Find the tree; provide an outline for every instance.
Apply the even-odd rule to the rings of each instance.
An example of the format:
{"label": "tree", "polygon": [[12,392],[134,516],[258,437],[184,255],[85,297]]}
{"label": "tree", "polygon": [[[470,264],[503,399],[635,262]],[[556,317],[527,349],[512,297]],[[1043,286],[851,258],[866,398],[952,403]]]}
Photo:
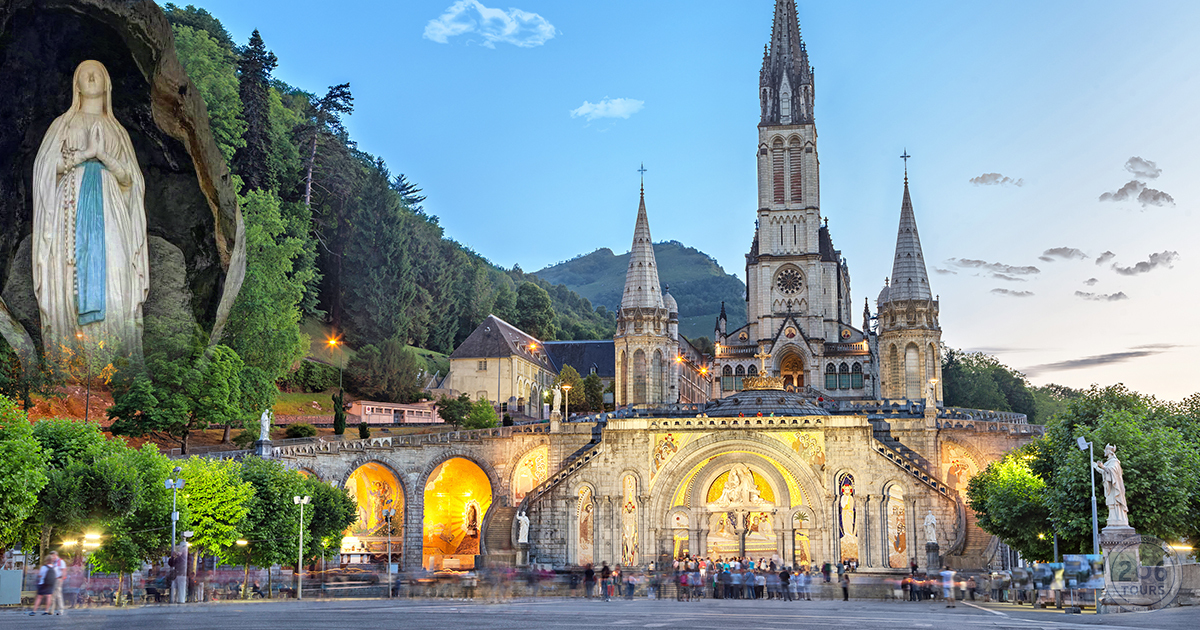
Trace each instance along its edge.
{"label": "tree", "polygon": [[975,511],[978,525],[985,531],[998,536],[1028,559],[1045,561],[1051,558],[1053,529],[1049,520],[1050,512],[1044,501],[1046,482],[1029,468],[1029,460],[1035,457],[1033,449],[1025,448],[1011,452],[999,461],[993,462],[982,472],[971,479],[968,488],[968,504]]}
{"label": "tree", "polygon": [[342,435],[345,433],[346,421],[346,407],[343,392],[340,390],[331,396],[334,408],[334,435]]}
{"label": "tree", "polygon": [[305,184],[304,203],[307,208],[311,208],[313,172],[316,162],[319,140],[328,137],[342,137],[345,131],[341,121],[341,115],[353,113],[353,97],[350,91],[349,82],[330,87],[325,96],[312,103],[307,131],[311,136],[309,153],[305,166]]}
{"label": "tree", "polygon": [[602,380],[596,373],[592,373],[583,379],[583,400],[584,404],[582,408],[592,412],[603,411],[604,407],[603,397],[604,391],[604,385]]}
{"label": "tree", "polygon": [[240,199],[246,228],[247,268],[245,280],[232,308],[224,331],[223,340],[248,367],[258,371],[247,374],[243,381],[248,387],[244,394],[252,407],[247,410],[251,416],[273,406],[277,390],[275,382],[286,375],[293,364],[304,356],[308,346],[308,337],[300,332],[301,311],[299,305],[304,293],[304,288],[313,273],[311,269],[296,274],[293,264],[304,248],[304,241],[289,234],[280,210],[279,198],[271,191],[252,190]]}
{"label": "tree", "polygon": [[245,145],[237,150],[234,159],[235,169],[242,178],[247,190],[264,189],[277,189],[279,183],[272,180],[270,171],[271,137],[269,86],[272,72],[277,64],[277,57],[267,50],[259,31],[255,28],[247,46],[241,49],[238,62],[239,80],[239,94],[243,108],[243,117],[246,123]]}
{"label": "tree", "polygon": [[23,539],[27,542],[36,541],[43,554],[49,549],[53,536],[78,536],[98,523],[127,516],[136,508],[140,489],[138,476],[121,457],[126,448],[122,442],[106,439],[97,423],[58,419],[46,419],[33,424],[33,435],[47,457],[46,482],[39,494],[36,512],[25,524]]}
{"label": "tree", "polygon": [[994,357],[980,353],[965,353],[952,349],[946,349],[943,356],[942,373],[943,396],[946,405],[1000,411],[1017,411],[1032,417],[1034,413],[1032,396],[1028,391],[1024,376],[999,363]]}
{"label": "tree", "polygon": [[192,5],[188,5],[183,9],[172,3],[163,4],[163,10],[172,26],[177,27],[182,26],[203,31],[223,48],[228,51],[232,51],[235,45],[231,37],[220,21],[203,8],[197,8]]}
{"label": "tree", "polygon": [[313,498],[310,510],[306,510],[306,517],[311,509],[312,517],[309,523],[310,533],[306,538],[308,556],[320,555],[324,558],[329,549],[340,550],[343,533],[357,520],[357,505],[344,486],[330,485],[310,476],[305,481],[305,493]]}
{"label": "tree", "polygon": [[575,393],[574,403],[572,403],[568,397],[564,396],[567,405],[577,410],[583,410],[586,406],[586,393],[583,386],[584,382],[575,368],[569,365],[564,365],[553,382],[551,390],[559,388],[565,384],[571,386],[569,391]]}
{"label": "tree", "polygon": [[498,425],[499,419],[491,402],[485,399],[480,399],[471,405],[468,414],[463,423],[464,428],[471,429],[476,429],[491,428]]}
{"label": "tree", "polygon": [[371,399],[387,402],[408,403],[419,399],[421,390],[420,376],[424,369],[424,363],[412,349],[395,339],[388,339],[378,346],[368,345],[360,348],[347,367],[347,377],[354,391]]}
{"label": "tree", "polygon": [[33,434],[33,430],[24,412],[20,411],[10,399],[0,395],[0,498],[0,556],[12,544],[20,542],[24,524],[34,515],[40,491],[45,487],[48,481],[45,469],[48,457]]}
{"label": "tree", "polygon": [[183,462],[181,476],[185,481],[186,491],[180,494],[182,527],[194,531],[190,542],[201,551],[227,562],[236,561],[235,544],[245,529],[251,501],[254,497],[254,486],[241,478],[241,464],[233,460],[192,457]]}
{"label": "tree", "polygon": [[174,28],[176,53],[181,63],[203,98],[209,114],[210,126],[217,145],[227,162],[231,163],[237,150],[246,146],[243,136],[248,128],[242,117],[242,104],[239,94],[236,59],[229,48],[224,46],[207,31],[196,27],[176,24]]}
{"label": "tree", "polygon": [[438,414],[445,422],[457,427],[461,426],[466,422],[467,418],[471,411],[472,403],[468,395],[464,393],[456,398],[451,398],[443,395],[435,404]]}
{"label": "tree", "polygon": [[[243,536],[250,541],[248,548],[250,563],[260,566],[288,563],[295,559],[296,545],[298,540],[299,506],[294,503],[293,496],[305,496],[308,486],[306,481],[298,472],[288,470],[278,462],[249,456],[241,464],[241,478],[253,486],[253,497],[248,501],[246,519],[240,530]],[[305,530],[313,515],[313,510],[305,510]]]}
{"label": "tree", "polygon": [[118,573],[118,588],[123,573],[132,573],[144,563],[167,554],[170,546],[169,531],[163,524],[169,521],[171,506],[171,492],[164,484],[172,469],[172,462],[159,452],[156,446],[148,443],[137,449],[123,449],[119,456],[122,467],[135,472],[137,495],[132,512],[103,523],[104,534],[101,545],[90,558],[100,571]]}
{"label": "tree", "polygon": [[525,282],[518,287],[516,302],[516,326],[535,338],[543,340],[554,340],[554,330],[553,323],[555,314],[550,296],[546,291],[536,284],[531,282]]}
{"label": "tree", "polygon": [[509,322],[515,322],[517,318],[517,305],[516,307],[517,294],[506,284],[501,284],[496,293],[491,311],[496,317]]}
{"label": "tree", "polygon": [[[1091,508],[1091,476],[1088,453],[1077,448],[1078,436],[1095,443],[1098,457],[1105,444],[1114,444],[1123,467],[1130,522],[1141,533],[1173,541],[1200,537],[1200,525],[1194,517],[1200,507],[1200,442],[1196,438],[1196,418],[1186,405],[1165,405],[1118,385],[1105,388],[1094,387],[1069,403],[1066,410],[1047,421],[1046,435],[971,480],[969,494],[972,507],[981,513],[979,526],[1021,549],[1028,549],[1031,558],[1041,543],[1034,539],[1038,533],[1057,532],[1060,548],[1066,553],[1090,553],[1092,549]],[[1106,520],[1102,484],[1097,478],[1096,489],[1100,522]]]}
{"label": "tree", "polygon": [[150,434],[173,438],[181,444],[181,453],[186,454],[191,431],[202,430],[211,425],[225,426],[244,418],[248,411],[242,388],[242,380],[245,367],[238,354],[226,346],[220,345],[196,355],[149,361],[154,367],[146,372],[137,372],[114,391],[114,406],[107,411],[113,421],[109,428],[114,435],[142,436]]}
{"label": "tree", "polygon": [[369,439],[371,435],[370,427],[365,421],[359,423],[358,427],[359,439]]}

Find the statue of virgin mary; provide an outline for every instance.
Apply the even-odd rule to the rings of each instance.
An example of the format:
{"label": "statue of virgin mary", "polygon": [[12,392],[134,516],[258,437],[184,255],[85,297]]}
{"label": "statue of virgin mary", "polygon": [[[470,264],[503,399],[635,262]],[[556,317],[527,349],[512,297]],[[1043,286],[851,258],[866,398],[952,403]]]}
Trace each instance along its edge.
{"label": "statue of virgin mary", "polygon": [[42,141],[34,163],[33,186],[34,197],[32,255],[34,286],[40,313],[44,348],[49,356],[57,356],[64,348],[82,343],[92,348],[104,348],[107,353],[141,357],[142,309],[148,293],[148,253],[143,178],[128,134],[112,112],[112,83],[104,66],[96,60],[83,61],[74,71],[71,108],[52,122]]}

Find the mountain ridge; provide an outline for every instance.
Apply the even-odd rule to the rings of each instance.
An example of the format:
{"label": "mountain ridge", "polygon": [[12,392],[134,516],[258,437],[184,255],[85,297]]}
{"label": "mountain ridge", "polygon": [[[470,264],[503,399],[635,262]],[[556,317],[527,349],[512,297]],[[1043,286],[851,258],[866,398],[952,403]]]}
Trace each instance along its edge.
{"label": "mountain ridge", "polygon": [[[729,331],[745,322],[745,285],[737,276],[726,273],[713,257],[678,241],[670,240],[653,244],[661,284],[668,289],[679,305],[680,332],[691,340],[701,336],[712,337],[714,325],[723,301],[726,308]],[[630,254],[616,254],[606,246],[563,262],[548,266],[532,273],[552,284],[562,284],[592,302],[614,311],[619,308]]]}

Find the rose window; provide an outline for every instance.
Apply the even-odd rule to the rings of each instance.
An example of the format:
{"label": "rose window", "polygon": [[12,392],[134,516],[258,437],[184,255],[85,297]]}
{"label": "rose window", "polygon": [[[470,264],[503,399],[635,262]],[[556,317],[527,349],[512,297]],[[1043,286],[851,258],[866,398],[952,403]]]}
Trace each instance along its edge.
{"label": "rose window", "polygon": [[790,295],[799,292],[802,286],[802,277],[798,270],[790,268],[781,272],[777,277],[776,284],[779,290],[784,293]]}

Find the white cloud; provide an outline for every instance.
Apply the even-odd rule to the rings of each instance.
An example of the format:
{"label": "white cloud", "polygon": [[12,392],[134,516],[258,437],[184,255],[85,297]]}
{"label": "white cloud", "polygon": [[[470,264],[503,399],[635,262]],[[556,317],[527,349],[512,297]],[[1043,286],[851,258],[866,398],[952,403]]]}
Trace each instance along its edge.
{"label": "white cloud", "polygon": [[1160,176],[1162,172],[1161,168],[1157,167],[1156,163],[1136,156],[1128,159],[1125,165],[1126,170],[1138,177],[1150,179],[1156,178]]}
{"label": "white cloud", "polygon": [[594,104],[586,101],[579,107],[570,112],[572,118],[579,117],[584,117],[589,121],[599,118],[619,118],[626,119],[643,108],[644,101],[625,98],[611,99],[607,97]]}
{"label": "white cloud", "polygon": [[1020,291],[1001,288],[995,288],[990,291],[992,294],[1009,296],[1014,297],[1029,297],[1034,295],[1034,293],[1029,291]]}
{"label": "white cloud", "polygon": [[977,186],[984,185],[1013,185],[1019,187],[1023,185],[1023,179],[1016,179],[997,173],[985,173],[979,176],[971,178],[969,182]]}
{"label": "white cloud", "polygon": [[477,0],[457,0],[441,16],[427,22],[423,37],[438,43],[448,43],[449,38],[473,32],[483,37],[483,46],[493,48],[497,42],[510,44],[520,47],[533,47],[542,45],[557,34],[555,27],[538,14],[515,8],[506,10],[486,7]]}
{"label": "white cloud", "polygon": [[1179,257],[1179,253],[1175,251],[1165,251],[1160,253],[1150,253],[1148,261],[1140,261],[1132,266],[1126,267],[1121,267],[1114,263],[1112,269],[1119,274],[1129,276],[1137,275],[1150,272],[1156,268],[1163,267],[1170,268]]}
{"label": "white cloud", "polygon": [[1075,291],[1075,296],[1079,297],[1086,300],[1093,301],[1110,302],[1128,300],[1128,296],[1123,292],[1120,292],[1112,294],[1101,294],[1079,291]]}

